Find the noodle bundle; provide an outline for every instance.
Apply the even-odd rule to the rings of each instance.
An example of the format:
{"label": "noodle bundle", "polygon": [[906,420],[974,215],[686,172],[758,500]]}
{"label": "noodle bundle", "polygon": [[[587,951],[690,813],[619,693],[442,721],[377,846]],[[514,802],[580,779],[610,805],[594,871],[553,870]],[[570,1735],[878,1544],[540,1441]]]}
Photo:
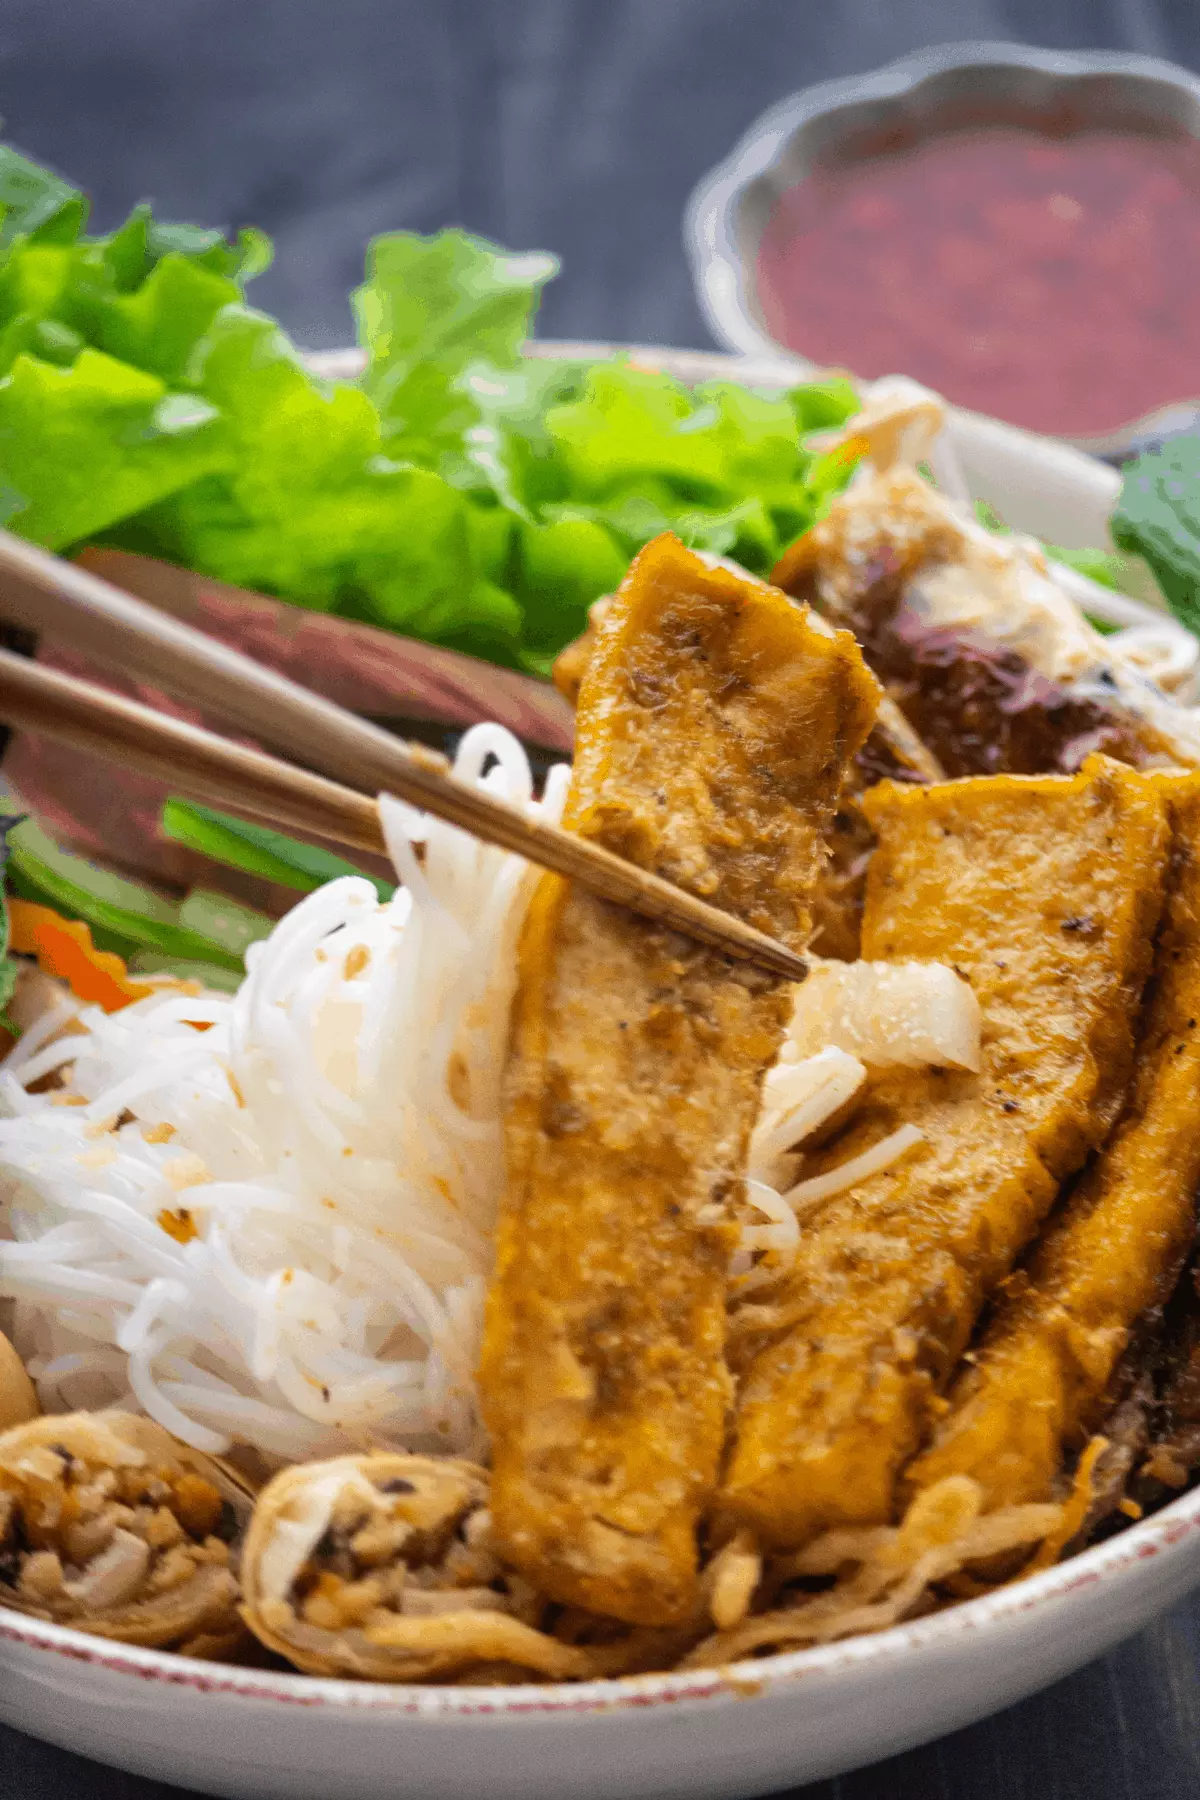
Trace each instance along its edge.
{"label": "noodle bundle", "polygon": [[[381,804],[391,851],[407,885],[384,907],[367,880],[347,877],[315,891],[247,954],[249,976],[236,996],[157,994],[110,1016],[88,1008],[70,1034],[45,1039],[63,1015],[29,1031],[0,1072],[0,1175],[8,1189],[10,1242],[0,1241],[0,1296],[14,1301],[12,1333],[47,1407],[117,1405],[143,1411],[192,1448],[218,1454],[243,1438],[274,1459],[296,1460],[373,1435],[380,1440],[464,1452],[481,1446],[472,1384],[491,1232],[503,1179],[500,1091],[518,931],[531,878],[525,862],[385,800]],[[455,772],[550,818],[560,809],[566,771],[552,771],[539,805],[522,747],[501,727],[479,726],[464,738]],[[27,1090],[58,1072],[66,1085],[45,1094]]]}

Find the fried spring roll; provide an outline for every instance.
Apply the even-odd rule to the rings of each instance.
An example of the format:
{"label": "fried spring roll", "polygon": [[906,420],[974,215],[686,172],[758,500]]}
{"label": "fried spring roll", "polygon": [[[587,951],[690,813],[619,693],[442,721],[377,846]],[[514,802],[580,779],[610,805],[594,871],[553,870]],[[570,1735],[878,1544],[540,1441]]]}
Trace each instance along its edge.
{"label": "fried spring roll", "polygon": [[239,1616],[238,1544],[254,1498],[233,1472],[181,1444],[150,1420],[118,1412],[42,1417],[0,1435],[0,1604],[119,1642],[207,1656],[231,1657],[250,1641]]}
{"label": "fried spring roll", "polygon": [[983,777],[921,789],[885,784],[866,797],[866,810],[879,841],[869,872],[862,954],[874,960],[945,960],[971,981],[984,1016],[980,1074],[932,1069],[879,1073],[856,1122],[818,1167],[841,1163],[905,1123],[919,1127],[924,1139],[900,1161],[829,1201],[811,1224],[773,1302],[743,1311],[737,1324],[745,1374],[720,1509],[778,1548],[797,1547],[828,1526],[887,1522],[893,1516],[900,1470],[918,1447],[984,1300],[1005,1277],[1049,1208],[1059,1184],[1104,1138],[1122,1102],[1131,1059],[1131,1033],[1162,899],[1167,830],[1162,800],[1151,780],[1097,756],[1075,777]]}
{"label": "fried spring roll", "polygon": [[1200,776],[1164,780],[1173,838],[1168,897],[1139,1047],[1136,1075],[1128,1105],[1110,1142],[1077,1185],[1024,1272],[1015,1275],[987,1331],[950,1396],[951,1412],[939,1425],[933,1444],[909,1471],[906,1485],[920,1489],[948,1474],[969,1474],[981,1483],[988,1504],[996,1506],[1048,1498],[1061,1471],[1065,1451],[1077,1448],[1101,1415],[1112,1378],[1140,1316],[1165,1302],[1180,1272],[1195,1228],[1195,1193],[1200,1180],[1200,1135],[1195,1124],[1200,1089]]}
{"label": "fried spring roll", "polygon": [[501,1663],[526,1680],[531,1674],[564,1680],[591,1672],[587,1655],[533,1627],[542,1603],[524,1582],[509,1582],[489,1547],[488,1484],[486,1472],[464,1461],[374,1452],[293,1467],[278,1474],[260,1496],[246,1544],[243,1571],[246,1618],[260,1641],[308,1673],[391,1681],[459,1679]]}
{"label": "fried spring roll", "polygon": [[[538,885],[523,934],[507,1107],[508,1182],[485,1326],[480,1392],[493,1441],[493,1512],[500,1551],[551,1597],[636,1624],[673,1624],[690,1615],[696,1599],[696,1522],[716,1480],[731,1390],[724,1356],[726,1281],[749,1138],[763,1074],[776,1055],[791,1004],[788,986],[606,904],[552,875]],[[844,769],[870,729],[878,692],[849,633],[836,634],[762,582],[707,562],[665,536],[642,551],[601,624],[581,692],[568,825],[800,948],[808,937],[810,896]]]}

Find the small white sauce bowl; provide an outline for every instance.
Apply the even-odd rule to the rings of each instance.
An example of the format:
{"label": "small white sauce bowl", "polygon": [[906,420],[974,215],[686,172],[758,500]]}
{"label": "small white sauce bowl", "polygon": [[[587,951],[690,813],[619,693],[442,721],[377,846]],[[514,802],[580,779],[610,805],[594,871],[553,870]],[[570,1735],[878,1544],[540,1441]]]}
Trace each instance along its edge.
{"label": "small white sauce bowl", "polygon": [[[728,350],[752,356],[789,357],[795,366],[810,372],[813,365],[779,345],[768,328],[757,292],[757,256],[765,226],[777,202],[828,149],[862,135],[927,122],[933,127],[964,100],[983,115],[990,103],[1038,115],[1067,106],[1083,125],[1171,125],[1200,140],[1200,77],[1159,58],[1112,52],[1062,52],[1005,43],[979,42],[940,46],[914,53],[871,73],[812,86],[777,103],[754,123],[728,157],[696,186],[685,211],[684,236],[698,299],[714,335]],[[1200,422],[1200,398],[1180,396],[1179,400],[1100,436],[1066,439],[1096,455],[1122,457],[1139,444]]]}

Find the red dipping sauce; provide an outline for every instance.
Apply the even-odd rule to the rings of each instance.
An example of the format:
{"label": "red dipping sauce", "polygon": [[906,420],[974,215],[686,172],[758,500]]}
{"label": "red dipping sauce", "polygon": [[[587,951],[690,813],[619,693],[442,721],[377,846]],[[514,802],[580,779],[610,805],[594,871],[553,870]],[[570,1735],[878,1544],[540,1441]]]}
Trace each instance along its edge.
{"label": "red dipping sauce", "polygon": [[923,381],[957,403],[1044,432],[1078,437],[1106,434],[1167,403],[1200,395],[1200,143],[1188,137],[1096,129],[1055,136],[1013,125],[941,133],[903,148],[843,160],[815,170],[780,199],[764,233],[758,257],[758,290],[766,323],[777,340],[818,363],[846,366],[865,378],[901,372]]}

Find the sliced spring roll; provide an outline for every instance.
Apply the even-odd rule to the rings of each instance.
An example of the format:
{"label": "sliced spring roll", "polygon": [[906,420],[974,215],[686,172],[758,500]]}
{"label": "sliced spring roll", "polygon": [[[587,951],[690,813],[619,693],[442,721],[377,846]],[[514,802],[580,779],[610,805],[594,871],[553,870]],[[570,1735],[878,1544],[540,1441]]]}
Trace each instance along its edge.
{"label": "sliced spring roll", "polygon": [[233,1656],[249,1640],[239,1615],[238,1545],[253,1503],[252,1493],[229,1469],[182,1445],[150,1420],[118,1412],[42,1417],[0,1435],[0,1602],[22,1612],[120,1642],[207,1656]]}
{"label": "sliced spring roll", "polygon": [[591,1672],[587,1654],[534,1628],[543,1603],[521,1578],[507,1579],[490,1547],[487,1474],[468,1462],[375,1452],[293,1467],[276,1476],[259,1497],[246,1545],[243,1572],[246,1619],[260,1641],[308,1673],[392,1681],[459,1679],[497,1667],[514,1670],[516,1679],[577,1677]]}
{"label": "sliced spring roll", "polygon": [[981,1484],[987,1504],[997,1506],[1048,1498],[1062,1472],[1064,1453],[1076,1450],[1103,1413],[1109,1386],[1139,1318],[1168,1299],[1195,1232],[1200,1143],[1196,1115],[1200,1084],[1200,777],[1184,776],[1164,780],[1173,838],[1168,898],[1138,1050],[1137,1070],[1129,1101],[1112,1139],[1079,1182],[1039,1246],[1027,1270],[1015,1276],[950,1398],[951,1411],[939,1424],[933,1444],[909,1471],[905,1484],[915,1491],[949,1475],[968,1474]]}
{"label": "sliced spring roll", "polygon": [[933,1069],[880,1072],[848,1134],[823,1153],[827,1166],[847,1160],[907,1123],[924,1136],[902,1159],[826,1202],[804,1229],[795,1261],[767,1302],[741,1311],[736,1327],[744,1377],[720,1509],[773,1547],[796,1548],[827,1527],[889,1522],[896,1506],[898,1474],[923,1439],[985,1299],[1007,1275],[1052,1203],[1059,1185],[1105,1137],[1120,1107],[1131,1063],[1132,1032],[1161,904],[1168,835],[1162,799],[1151,779],[1097,756],[1076,777],[982,777],[919,789],[884,783],[864,803],[879,842],[869,872],[862,952],[870,959],[946,961],[970,981],[983,1012],[980,1073]]}
{"label": "sliced spring roll", "polygon": [[[601,901],[555,876],[537,887],[523,935],[506,1114],[508,1184],[487,1311],[480,1384],[494,1455],[493,1512],[501,1552],[551,1597],[632,1623],[669,1626],[690,1616],[696,1601],[696,1524],[716,1480],[731,1389],[724,1356],[726,1283],[748,1142],[764,1073],[775,1057],[791,1006],[788,986]],[[812,890],[844,770],[870,729],[878,692],[849,633],[837,634],[765,584],[698,557],[667,536],[643,550],[601,622],[579,697],[577,752],[566,824],[800,948],[808,939]]]}

